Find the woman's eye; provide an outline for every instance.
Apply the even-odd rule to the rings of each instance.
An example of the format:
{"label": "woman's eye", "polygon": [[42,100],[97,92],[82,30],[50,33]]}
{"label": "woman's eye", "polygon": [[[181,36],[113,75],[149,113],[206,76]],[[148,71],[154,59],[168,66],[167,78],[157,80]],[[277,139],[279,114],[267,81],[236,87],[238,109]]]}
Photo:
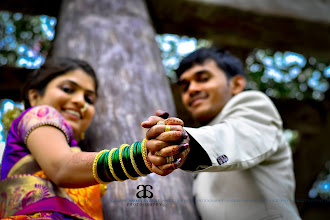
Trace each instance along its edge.
{"label": "woman's eye", "polygon": [[68,87],[62,87],[61,90],[67,93],[72,93],[73,91],[74,90]]}
{"label": "woman's eye", "polygon": [[91,98],[87,96],[85,96],[85,101],[89,104],[93,105],[94,104],[94,100]]}

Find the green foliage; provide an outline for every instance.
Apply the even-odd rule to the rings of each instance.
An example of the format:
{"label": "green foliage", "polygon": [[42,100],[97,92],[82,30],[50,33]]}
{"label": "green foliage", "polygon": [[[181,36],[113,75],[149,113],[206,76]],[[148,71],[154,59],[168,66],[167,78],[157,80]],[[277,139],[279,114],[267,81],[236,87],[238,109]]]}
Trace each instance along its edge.
{"label": "green foliage", "polygon": [[[252,89],[265,92],[269,96],[279,98],[292,98],[300,100],[305,99],[313,99],[321,101],[325,98],[325,92],[329,89],[330,65],[319,62],[313,57],[306,58],[300,54],[288,51],[284,52],[276,51],[269,49],[265,50],[259,49],[254,49],[246,60],[247,85],[247,89]],[[176,79],[174,70],[177,68],[180,61],[184,56],[200,47],[210,46],[211,42],[201,39],[190,38],[185,36],[181,37],[176,35],[165,34],[156,36],[156,38],[162,53],[163,64],[169,78],[175,83]]]}
{"label": "green foliage", "polygon": [[299,100],[306,99],[313,99],[321,101],[325,98],[325,93],[329,88],[330,66],[319,62],[313,57],[306,58],[300,54],[289,52],[281,52],[268,49],[269,50],[254,49],[246,61],[248,80],[248,88],[262,91],[271,97],[280,98],[294,98]]}
{"label": "green foliage", "polygon": [[29,68],[36,68],[41,65],[51,46],[51,41],[54,36],[54,28],[56,23],[56,19],[45,15],[39,16],[29,16],[18,13],[13,13],[5,11],[0,11],[0,65],[21,66]]}
{"label": "green foliage", "polygon": [[176,78],[175,70],[178,66],[181,59],[186,55],[190,53],[199,48],[204,47],[211,46],[211,42],[203,39],[190,38],[186,36],[181,37],[177,35],[169,34],[165,34],[163,35],[157,35],[156,40],[161,50],[162,61],[167,75],[173,83],[177,81],[177,76]]}
{"label": "green foliage", "polygon": [[16,107],[12,108],[14,109],[8,110],[4,113],[3,114],[1,118],[1,121],[4,126],[4,129],[7,131],[9,131],[9,129],[13,120],[17,118],[22,112],[22,110],[20,108]]}
{"label": "green foliage", "polygon": [[293,152],[295,152],[297,144],[299,143],[301,137],[300,136],[299,132],[296,130],[286,129],[284,131],[283,130],[284,136],[286,140],[289,144]]}
{"label": "green foliage", "polygon": [[23,111],[24,108],[23,103],[17,102],[15,103],[14,101],[7,99],[3,99],[5,100],[0,100],[0,144],[5,140],[6,140],[9,129],[13,120],[17,118]]}

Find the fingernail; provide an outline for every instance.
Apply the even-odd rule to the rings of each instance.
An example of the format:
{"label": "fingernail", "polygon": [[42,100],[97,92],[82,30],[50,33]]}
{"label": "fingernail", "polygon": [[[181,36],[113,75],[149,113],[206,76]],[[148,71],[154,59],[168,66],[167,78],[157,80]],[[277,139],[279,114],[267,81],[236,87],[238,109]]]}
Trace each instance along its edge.
{"label": "fingernail", "polygon": [[161,110],[158,110],[156,113],[156,115],[164,119],[167,119],[169,117],[169,113],[165,111]]}
{"label": "fingernail", "polygon": [[183,159],[179,158],[177,159],[176,160],[174,163],[176,169],[177,168],[181,162],[181,160]]}
{"label": "fingernail", "polygon": [[184,144],[180,144],[179,147],[179,151],[181,152],[188,148],[189,146],[189,144],[187,143],[182,143]]}
{"label": "fingernail", "polygon": [[182,133],[182,137],[183,139],[187,139],[188,137],[188,135],[186,131],[183,131]]}

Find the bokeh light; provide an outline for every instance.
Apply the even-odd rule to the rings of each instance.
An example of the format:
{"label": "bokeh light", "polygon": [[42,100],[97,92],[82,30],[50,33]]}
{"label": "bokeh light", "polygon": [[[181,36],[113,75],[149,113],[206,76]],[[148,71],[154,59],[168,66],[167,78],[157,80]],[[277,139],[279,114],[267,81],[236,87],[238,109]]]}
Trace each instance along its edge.
{"label": "bokeh light", "polygon": [[51,46],[51,41],[54,39],[55,35],[56,18],[44,15],[38,16],[30,16],[19,13],[13,13],[6,11],[0,11],[0,65],[5,65],[21,67],[32,69],[38,68],[44,61]]}
{"label": "bokeh light", "polygon": [[318,176],[312,187],[309,191],[308,196],[313,199],[317,198],[324,199],[330,199],[330,161],[327,161],[325,164],[325,168]]}

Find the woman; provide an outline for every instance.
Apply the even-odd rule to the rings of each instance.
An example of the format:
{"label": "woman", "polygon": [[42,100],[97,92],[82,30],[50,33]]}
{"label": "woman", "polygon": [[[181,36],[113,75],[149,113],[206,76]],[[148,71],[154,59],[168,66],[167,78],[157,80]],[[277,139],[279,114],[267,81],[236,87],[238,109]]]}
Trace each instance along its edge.
{"label": "woman", "polygon": [[[0,217],[11,219],[59,219],[103,219],[101,197],[103,186],[112,181],[123,181],[127,179],[135,180],[140,176],[145,176],[153,170],[162,175],[167,175],[180,165],[185,154],[179,153],[187,148],[187,144],[176,145],[186,137],[182,128],[182,121],[174,118],[163,119],[157,116],[151,117],[149,121],[144,122],[144,127],[150,127],[161,121],[168,125],[158,125],[158,131],[172,131],[159,135],[155,140],[136,142],[131,145],[122,145],[119,149],[105,150],[98,152],[82,152],[76,142],[81,140],[90,124],[94,115],[98,84],[94,70],[84,61],[66,58],[54,58],[47,61],[40,69],[36,70],[27,84],[23,92],[24,96],[25,110],[12,124],[9,132],[2,162],[0,190]],[[168,164],[158,167],[148,162],[146,146],[157,144],[157,138],[167,150],[163,156],[167,156]],[[174,153],[178,154],[173,157]],[[189,152],[189,148],[185,152]]]}

